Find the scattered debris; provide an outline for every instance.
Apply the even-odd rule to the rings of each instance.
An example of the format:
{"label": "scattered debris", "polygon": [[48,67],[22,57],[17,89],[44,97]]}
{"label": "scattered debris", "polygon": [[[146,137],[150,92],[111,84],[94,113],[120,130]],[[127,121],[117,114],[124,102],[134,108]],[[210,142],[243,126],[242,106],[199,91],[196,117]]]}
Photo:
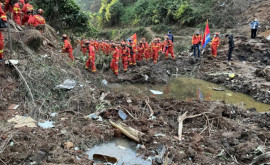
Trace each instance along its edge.
{"label": "scattered debris", "polygon": [[167,135],[160,133],[158,134],[153,135],[156,137],[165,137]]}
{"label": "scattered debris", "polygon": [[123,120],[126,120],[127,116],[126,113],[125,113],[120,109],[119,111],[118,109],[118,113],[119,117]]}
{"label": "scattered debris", "polygon": [[113,163],[113,164],[118,162],[118,160],[114,157],[112,157],[104,155],[98,154],[94,154],[93,156],[94,160],[96,160],[106,162]]}
{"label": "scattered debris", "polygon": [[158,95],[162,95],[163,93],[164,92],[154,90],[150,90],[153,94]]}
{"label": "scattered debris", "polygon": [[65,89],[71,90],[72,89],[76,86],[77,82],[78,81],[68,79],[64,81],[65,82],[61,84],[56,86],[56,88]]}
{"label": "scattered debris", "polygon": [[6,60],[5,63],[7,65],[11,64],[16,65],[20,62],[18,60],[14,60],[12,59],[10,60]]}
{"label": "scattered debris", "polygon": [[225,91],[225,89],[221,88],[212,88],[213,90],[218,91]]}
{"label": "scattered debris", "polygon": [[106,86],[107,84],[108,86],[108,83],[104,78],[102,81],[102,84]]}
{"label": "scattered debris", "polygon": [[19,106],[20,105],[12,104],[10,105],[9,105],[8,109],[11,110],[16,110]]}
{"label": "scattered debris", "polygon": [[39,127],[46,129],[55,127],[54,126],[54,122],[52,121],[47,121],[43,122],[38,122],[38,126],[41,126]]}
{"label": "scattered debris", "polygon": [[14,128],[18,128],[25,127],[33,128],[37,127],[36,122],[35,120],[30,117],[26,117],[17,115],[11,119],[8,120],[8,122],[13,122],[15,123]]}
{"label": "scattered debris", "polygon": [[51,115],[49,116],[54,117],[58,115],[58,113],[57,113],[51,113]]}

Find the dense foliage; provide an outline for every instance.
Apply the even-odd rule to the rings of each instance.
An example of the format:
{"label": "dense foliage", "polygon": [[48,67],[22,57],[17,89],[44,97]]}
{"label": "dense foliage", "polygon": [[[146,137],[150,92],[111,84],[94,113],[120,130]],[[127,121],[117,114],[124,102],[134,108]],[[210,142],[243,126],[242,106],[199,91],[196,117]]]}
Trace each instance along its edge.
{"label": "dense foliage", "polygon": [[200,27],[205,24],[206,20],[209,20],[211,22],[211,26],[222,27],[232,27],[237,21],[236,15],[246,10],[248,6],[244,4],[252,0],[232,0],[228,1],[214,0],[77,0],[79,5],[81,6],[83,10],[89,13],[91,22],[96,25],[100,27],[111,27],[115,26],[128,27],[132,26],[167,25],[177,24],[183,26]]}
{"label": "dense foliage", "polygon": [[44,15],[46,19],[47,22],[57,30],[61,31],[62,32],[67,32],[78,33],[89,32],[89,35],[93,35],[97,32],[96,31],[89,23],[89,17],[84,13],[80,11],[80,7],[76,4],[74,0],[37,0],[33,2],[36,7],[38,8],[42,8],[44,11]]}

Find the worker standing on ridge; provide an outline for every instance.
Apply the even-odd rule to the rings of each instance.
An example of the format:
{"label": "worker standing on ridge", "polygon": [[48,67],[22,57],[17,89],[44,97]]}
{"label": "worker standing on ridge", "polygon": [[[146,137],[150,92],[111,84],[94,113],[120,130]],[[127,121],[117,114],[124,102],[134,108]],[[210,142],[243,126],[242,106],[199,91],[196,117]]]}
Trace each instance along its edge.
{"label": "worker standing on ridge", "polygon": [[132,37],[129,41],[129,45],[130,53],[129,65],[132,67],[137,65],[136,60],[136,55],[137,51],[136,42],[135,44]]}
{"label": "worker standing on ridge", "polygon": [[170,39],[173,43],[174,40],[174,37],[170,29],[168,32],[168,35],[167,36],[169,37],[169,41]]}
{"label": "worker standing on ridge", "polygon": [[[4,61],[3,60],[4,45],[4,37],[1,31],[0,32],[0,62]],[[0,17],[3,22],[7,22],[7,17],[5,13],[2,8],[2,4],[0,7]]]}
{"label": "worker standing on ridge", "polygon": [[144,46],[144,57],[147,62],[148,60],[150,55],[149,44],[147,43],[145,37],[144,39],[143,37],[142,42]]}
{"label": "worker standing on ridge", "polygon": [[142,42],[143,41],[140,41],[138,47],[138,51],[137,60],[141,62],[143,58],[145,50],[144,46]]}
{"label": "worker standing on ridge", "polygon": [[14,5],[13,10],[13,18],[14,22],[18,24],[19,25],[21,25],[22,9],[24,5],[24,0],[20,0]]}
{"label": "worker standing on ridge", "polygon": [[151,55],[154,62],[155,65],[157,63],[159,54],[158,55],[159,50],[159,46],[157,42],[158,42],[157,37],[156,39],[155,37],[154,42],[151,43],[151,51],[152,55]]}
{"label": "worker standing on ridge", "polygon": [[32,12],[33,12],[34,8],[33,7],[29,2],[29,0],[25,0],[25,5],[23,7],[22,11],[23,13],[22,24],[23,26],[26,22],[27,24],[30,16],[29,14]]}
{"label": "worker standing on ridge", "polygon": [[62,37],[64,43],[62,51],[64,53],[68,53],[69,54],[69,58],[73,61],[75,61],[73,54],[73,49],[71,44],[70,43],[68,38],[66,34],[63,34]]}
{"label": "worker standing on ridge", "polygon": [[251,31],[251,38],[254,39],[256,38],[257,32],[259,25],[259,23],[256,17],[253,22],[250,23]]}
{"label": "worker standing on ridge", "polygon": [[121,54],[122,64],[124,68],[124,72],[126,72],[128,68],[128,60],[130,57],[130,49],[127,47],[125,42],[123,41],[121,44],[121,48],[120,50]]}
{"label": "worker standing on ridge", "polygon": [[198,31],[197,33],[193,35],[192,39],[192,43],[194,52],[194,56],[196,59],[196,48],[198,51],[198,56],[200,59],[200,46],[202,42],[202,38],[200,33]]}
{"label": "worker standing on ridge", "polygon": [[165,52],[165,57],[167,61],[168,57],[169,52],[170,53],[173,60],[175,60],[174,52],[173,47],[173,43],[170,39],[169,41],[169,37],[167,35],[165,38],[163,52]]}
{"label": "worker standing on ridge", "polygon": [[228,55],[228,59],[229,65],[231,65],[230,60],[231,62],[232,54],[233,50],[235,45],[234,44],[233,36],[232,35],[228,35],[228,34],[224,37],[228,38],[229,48]]}
{"label": "worker standing on ridge", "polygon": [[116,77],[117,75],[118,77],[119,67],[119,63],[118,65],[119,59],[119,51],[115,44],[112,44],[111,46],[113,51],[112,52],[113,56],[110,67],[111,67],[112,70]]}
{"label": "worker standing on ridge", "polygon": [[43,11],[42,9],[38,9],[37,15],[30,16],[29,21],[28,19],[28,24],[31,26],[35,27],[39,25],[46,24],[44,17],[42,17]]}
{"label": "worker standing on ridge", "polygon": [[91,44],[89,41],[86,41],[86,45],[88,50],[89,59],[87,60],[85,68],[88,69],[89,69],[89,68],[91,64],[92,73],[95,73],[96,72],[95,59],[95,50],[93,41]]}
{"label": "worker standing on ridge", "polygon": [[220,41],[219,36],[218,38],[219,34],[217,33],[215,33],[213,40],[212,38],[211,47],[212,57],[215,58],[217,57],[217,48],[219,47]]}

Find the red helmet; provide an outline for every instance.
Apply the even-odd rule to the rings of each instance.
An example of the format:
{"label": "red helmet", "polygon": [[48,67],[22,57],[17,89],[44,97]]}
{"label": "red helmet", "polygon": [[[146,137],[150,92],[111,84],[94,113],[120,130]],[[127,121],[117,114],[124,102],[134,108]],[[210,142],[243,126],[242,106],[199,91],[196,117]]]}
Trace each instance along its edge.
{"label": "red helmet", "polygon": [[19,0],[19,3],[20,1],[23,5],[25,2],[24,0]]}
{"label": "red helmet", "polygon": [[43,10],[42,9],[38,9],[38,13],[37,11],[38,14],[43,14]]}

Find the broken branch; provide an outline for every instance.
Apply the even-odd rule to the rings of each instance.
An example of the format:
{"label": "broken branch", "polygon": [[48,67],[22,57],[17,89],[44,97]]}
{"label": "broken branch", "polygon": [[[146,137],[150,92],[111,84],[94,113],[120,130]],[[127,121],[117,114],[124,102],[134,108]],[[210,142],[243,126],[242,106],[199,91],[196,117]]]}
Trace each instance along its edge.
{"label": "broken branch", "polygon": [[148,107],[150,111],[150,115],[149,118],[151,118],[154,114],[154,112],[150,105],[148,100],[145,100],[145,102]]}

